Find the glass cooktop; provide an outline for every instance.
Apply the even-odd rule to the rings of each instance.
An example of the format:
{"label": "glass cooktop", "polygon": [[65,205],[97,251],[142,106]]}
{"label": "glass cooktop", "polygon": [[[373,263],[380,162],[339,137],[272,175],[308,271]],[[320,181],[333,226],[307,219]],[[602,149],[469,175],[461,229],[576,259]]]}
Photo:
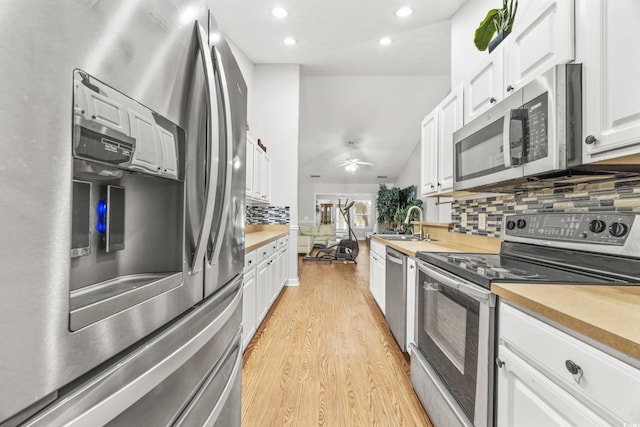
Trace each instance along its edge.
{"label": "glass cooktop", "polygon": [[579,271],[534,263],[496,254],[444,253],[418,252],[417,257],[444,270],[473,282],[486,288],[490,288],[491,282],[498,281],[531,282],[576,283],[590,284],[620,282],[619,280]]}

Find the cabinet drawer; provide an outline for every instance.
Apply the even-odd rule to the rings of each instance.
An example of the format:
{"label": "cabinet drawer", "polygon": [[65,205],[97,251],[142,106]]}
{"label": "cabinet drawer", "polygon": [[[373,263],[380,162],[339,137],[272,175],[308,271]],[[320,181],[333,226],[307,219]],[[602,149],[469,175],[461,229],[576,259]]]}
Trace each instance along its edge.
{"label": "cabinet drawer", "polygon": [[386,246],[383,244],[377,241],[373,240],[371,240],[370,245],[370,250],[378,256],[378,258],[386,259]]}
{"label": "cabinet drawer", "polygon": [[277,240],[277,249],[280,250],[287,247],[288,246],[289,238],[288,236],[284,236]]}
{"label": "cabinet drawer", "polygon": [[[637,401],[640,394],[640,370],[633,367],[576,338],[502,302],[499,312],[499,343],[527,360],[529,360],[547,376],[577,398],[589,404],[593,408],[622,422],[640,422],[640,406]],[[569,361],[578,366],[582,372],[580,382],[576,381],[566,365]]]}
{"label": "cabinet drawer", "polygon": [[257,251],[254,250],[246,254],[245,253],[244,269],[246,275],[247,270],[249,270],[255,267],[257,263]]}
{"label": "cabinet drawer", "polygon": [[270,254],[270,244],[268,244],[261,247],[256,250],[257,254],[257,263],[259,264],[263,261],[269,258]]}

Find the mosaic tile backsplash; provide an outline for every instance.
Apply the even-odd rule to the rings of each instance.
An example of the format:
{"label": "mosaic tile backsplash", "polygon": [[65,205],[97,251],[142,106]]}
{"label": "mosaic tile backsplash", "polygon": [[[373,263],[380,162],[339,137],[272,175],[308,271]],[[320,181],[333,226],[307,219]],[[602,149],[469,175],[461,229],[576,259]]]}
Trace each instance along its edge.
{"label": "mosaic tile backsplash", "polygon": [[[550,188],[533,192],[528,192],[474,200],[454,201],[452,208],[452,215],[453,231],[462,233],[495,237],[500,237],[503,214],[551,212],[597,212],[611,211],[640,213],[640,180],[629,181],[609,182],[594,184],[578,184],[566,187]],[[479,228],[479,219],[481,214],[485,215],[486,226],[483,230]]]}
{"label": "mosaic tile backsplash", "polygon": [[290,208],[287,206],[283,207],[269,206],[256,206],[248,205],[245,207],[246,217],[246,225],[263,224],[290,224]]}

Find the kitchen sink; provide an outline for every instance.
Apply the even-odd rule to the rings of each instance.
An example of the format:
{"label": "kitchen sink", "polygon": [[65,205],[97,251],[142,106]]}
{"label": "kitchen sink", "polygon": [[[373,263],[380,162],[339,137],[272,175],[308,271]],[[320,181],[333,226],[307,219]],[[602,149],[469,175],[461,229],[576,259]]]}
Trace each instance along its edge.
{"label": "kitchen sink", "polygon": [[[420,241],[419,237],[414,236],[410,235],[394,234],[378,234],[377,236],[386,240],[395,241]],[[434,239],[428,239],[424,241],[429,241],[434,242],[438,240]]]}

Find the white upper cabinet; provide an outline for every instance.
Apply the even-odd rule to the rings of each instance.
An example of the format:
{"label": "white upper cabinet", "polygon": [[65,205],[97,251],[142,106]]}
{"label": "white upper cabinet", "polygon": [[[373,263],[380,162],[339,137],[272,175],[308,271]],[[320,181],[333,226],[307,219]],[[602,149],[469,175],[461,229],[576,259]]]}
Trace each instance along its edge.
{"label": "white upper cabinet", "polygon": [[437,193],[438,142],[438,110],[434,109],[431,113],[424,118],[421,125],[421,193],[422,197],[435,194]]}
{"label": "white upper cabinet", "polygon": [[578,37],[583,57],[584,94],[583,105],[585,122],[583,126],[583,162],[587,163],[640,153],[640,85],[638,81],[640,74],[640,55],[635,45],[636,33],[640,27],[640,2],[636,0],[588,0],[580,14],[582,20]]}
{"label": "white upper cabinet", "polygon": [[252,138],[247,134],[246,147],[246,160],[245,164],[246,170],[246,184],[245,188],[247,197],[253,197],[254,193],[254,173],[255,145],[256,145]]}
{"label": "white upper cabinet", "polygon": [[437,182],[438,192],[448,191],[453,189],[453,133],[463,126],[463,90],[461,85],[442,101],[438,108],[438,180]]}
{"label": "white upper cabinet", "polygon": [[503,52],[504,46],[501,45],[496,48],[471,74],[464,83],[464,112],[465,114],[464,123],[467,123],[474,119],[490,108],[496,103],[503,99],[504,95],[503,74]]}
{"label": "white upper cabinet", "polygon": [[436,195],[440,193],[452,190],[453,186],[453,133],[463,125],[463,88],[460,86],[453,91],[423,120],[421,130],[421,197]]}
{"label": "white upper cabinet", "polygon": [[486,111],[498,102],[554,65],[573,61],[575,57],[574,40],[574,0],[547,0],[540,3],[530,3],[527,9],[519,11],[515,21],[513,32],[465,79],[464,86],[465,110],[465,123],[469,122]]}
{"label": "white upper cabinet", "polygon": [[507,93],[519,88],[552,66],[573,61],[575,56],[574,41],[574,0],[548,0],[542,2],[522,17],[522,21],[518,23],[518,15],[514,27],[514,32],[505,39],[506,44],[504,55],[504,89]]}
{"label": "white upper cabinet", "polygon": [[264,203],[270,202],[271,198],[271,159],[261,147],[249,136],[247,136],[246,167],[246,196],[249,201]]}

